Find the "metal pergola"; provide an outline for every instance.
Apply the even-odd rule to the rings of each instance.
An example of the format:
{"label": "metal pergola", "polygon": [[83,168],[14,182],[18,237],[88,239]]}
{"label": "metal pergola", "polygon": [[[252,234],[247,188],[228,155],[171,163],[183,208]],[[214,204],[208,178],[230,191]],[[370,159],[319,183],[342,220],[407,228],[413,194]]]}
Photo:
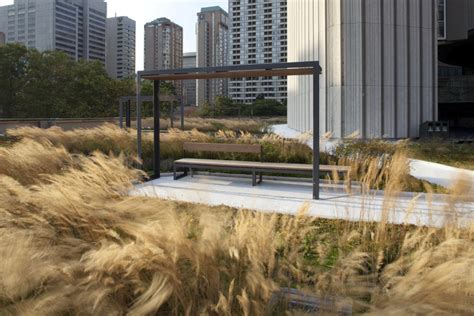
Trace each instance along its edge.
{"label": "metal pergola", "polygon": [[313,182],[313,199],[319,199],[320,155],[319,134],[319,76],[322,70],[318,61],[313,61],[309,62],[297,62],[265,64],[253,64],[217,67],[174,69],[144,71],[138,72],[137,79],[137,138],[138,146],[137,150],[138,156],[141,160],[142,154],[142,146],[141,105],[143,98],[141,95],[141,81],[144,79],[153,81],[153,88],[154,142],[154,149],[153,160],[154,172],[153,179],[160,179],[160,161],[161,163],[160,151],[160,81],[172,81],[181,80],[204,79],[233,78],[258,77],[283,76],[313,75]]}

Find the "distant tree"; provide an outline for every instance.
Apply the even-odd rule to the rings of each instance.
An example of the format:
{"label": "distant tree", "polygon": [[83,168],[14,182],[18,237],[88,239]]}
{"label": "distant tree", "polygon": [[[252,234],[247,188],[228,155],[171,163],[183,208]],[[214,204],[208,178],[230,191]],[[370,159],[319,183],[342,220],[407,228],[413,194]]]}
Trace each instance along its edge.
{"label": "distant tree", "polygon": [[279,102],[275,100],[265,99],[261,100],[256,100],[253,104],[247,104],[243,106],[242,111],[242,115],[248,116],[252,115],[257,116],[282,116],[286,115],[287,109],[286,105]]}
{"label": "distant tree", "polygon": [[28,51],[24,46],[15,44],[13,45],[8,45],[0,47],[0,113],[1,117],[13,117],[17,115],[18,109],[18,103],[21,98],[21,93],[26,82],[25,74],[26,74],[28,66]]}
{"label": "distant tree", "polygon": [[259,94],[257,95],[255,100],[257,101],[260,100],[265,100],[265,98],[264,94],[260,93],[262,94]]}
{"label": "distant tree", "polygon": [[108,77],[103,65],[97,61],[82,61],[76,62],[63,52],[45,52],[41,53],[33,49],[27,49],[21,45],[7,45],[0,48],[0,110],[2,117],[16,117],[20,118],[37,117],[101,117],[117,115],[117,101],[120,96],[133,94],[134,88],[134,80],[114,80]]}
{"label": "distant tree", "polygon": [[232,99],[226,96],[217,96],[215,99],[214,104],[214,108],[215,116],[224,116],[235,115],[235,105]]}
{"label": "distant tree", "polygon": [[228,116],[232,116],[237,114],[237,108],[232,99],[226,96],[217,96],[212,104],[207,102],[199,106],[199,115],[205,117]]}
{"label": "distant tree", "polygon": [[[133,78],[122,80],[114,80],[108,77],[103,65],[97,61],[75,61],[63,52],[45,52],[41,53],[34,49],[28,49],[21,45],[9,44],[0,48],[0,114],[2,118],[17,118],[40,117],[46,118],[61,117],[101,117],[114,116],[118,114],[117,103],[119,96],[136,95],[136,84]],[[271,116],[286,115],[286,105],[273,100],[266,100],[263,94],[259,94],[253,104],[243,105],[235,104],[232,99],[224,96],[218,96],[211,104],[207,103],[199,107],[200,116],[235,116],[240,110],[242,115]],[[160,82],[160,95],[177,95],[175,85],[171,82]],[[166,117],[179,103],[164,101],[161,105],[162,115]],[[142,84],[142,95],[153,95],[152,81],[144,80]],[[143,103],[142,112],[144,116],[151,115],[153,110],[151,103]]]}
{"label": "distant tree", "polygon": [[208,102],[204,102],[204,104],[201,104],[198,109],[198,115],[201,117],[209,117],[213,116],[213,106]]}

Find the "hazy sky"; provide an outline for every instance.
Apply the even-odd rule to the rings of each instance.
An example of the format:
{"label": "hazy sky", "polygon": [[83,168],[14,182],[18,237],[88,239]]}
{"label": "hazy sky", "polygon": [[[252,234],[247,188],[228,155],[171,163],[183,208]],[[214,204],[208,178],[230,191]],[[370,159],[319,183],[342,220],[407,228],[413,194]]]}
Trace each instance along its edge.
{"label": "hazy sky", "polygon": [[[184,52],[196,51],[195,22],[198,20],[196,15],[202,7],[213,6],[221,6],[224,10],[228,11],[228,0],[106,0],[108,7],[108,17],[119,16],[127,16],[133,19],[137,22],[136,52],[137,56],[137,70],[143,70],[144,38],[144,24],[160,17],[166,17],[183,27],[184,31]],[[0,0],[0,6],[5,5],[12,4],[14,0]]]}

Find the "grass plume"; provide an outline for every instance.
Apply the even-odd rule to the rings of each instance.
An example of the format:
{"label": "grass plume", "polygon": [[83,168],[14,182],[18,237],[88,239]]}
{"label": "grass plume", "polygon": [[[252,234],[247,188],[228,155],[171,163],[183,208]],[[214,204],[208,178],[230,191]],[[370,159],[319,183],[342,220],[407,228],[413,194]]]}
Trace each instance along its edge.
{"label": "grass plume", "polygon": [[[142,172],[131,168],[124,156],[94,152],[95,147],[82,141],[88,139],[96,145],[107,141],[93,138],[97,131],[83,131],[81,140],[54,129],[47,131],[25,130],[31,134],[21,141],[1,149],[0,157],[7,167],[0,168],[0,314],[44,315],[49,314],[88,314],[251,315],[264,314],[273,291],[281,287],[296,287],[309,293],[345,297],[352,300],[354,313],[405,315],[410,314],[472,314],[474,310],[472,299],[474,292],[474,225],[459,227],[451,222],[441,229],[389,224],[386,219],[380,223],[327,220],[306,216],[304,208],[297,216],[258,213],[221,207],[213,207],[127,196],[132,184],[144,177]],[[397,184],[404,171],[404,155],[392,160],[386,171],[388,195],[395,196],[401,187]],[[191,138],[200,141],[212,136],[195,131],[184,134],[172,130],[166,137],[172,143]],[[464,187],[460,185],[458,192],[448,196],[447,208],[454,214],[461,203],[471,203],[462,200]],[[120,135],[117,149],[131,141],[127,134]],[[215,135],[224,142],[238,136],[228,133]],[[376,182],[380,172],[369,171],[366,180]],[[241,142],[254,142],[252,135],[239,136]],[[40,165],[41,178],[29,174]],[[266,142],[281,142],[278,138],[268,136]],[[87,149],[88,155],[78,154],[78,148]]]}

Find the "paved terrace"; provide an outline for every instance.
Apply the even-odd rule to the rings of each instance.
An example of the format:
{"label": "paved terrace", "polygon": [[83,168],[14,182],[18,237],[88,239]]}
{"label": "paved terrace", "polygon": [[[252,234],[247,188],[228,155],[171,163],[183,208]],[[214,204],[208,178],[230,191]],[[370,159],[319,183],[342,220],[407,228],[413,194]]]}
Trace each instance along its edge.
{"label": "paved terrace", "polygon": [[[378,221],[383,217],[383,209],[390,209],[388,220],[393,223],[408,223],[417,225],[440,226],[448,220],[456,219],[463,225],[470,225],[474,218],[474,202],[456,204],[457,214],[453,214],[449,209],[445,201],[446,197],[438,194],[430,199],[426,194],[417,195],[407,194],[390,201],[383,196],[383,192],[372,192],[366,196],[356,193],[349,195],[343,191],[343,187],[321,185],[321,200],[312,200],[312,188],[311,183],[282,180],[266,180],[261,184],[255,187],[251,186],[251,179],[243,176],[213,176],[198,174],[194,178],[188,177],[176,181],[169,175],[162,176],[162,178],[139,185],[131,192],[132,195],[153,197],[178,201],[205,204],[214,206],[225,205],[233,208],[254,210],[268,213],[295,214],[302,209],[307,209],[309,215],[331,219]],[[359,187],[355,186],[353,191],[360,192]]]}

